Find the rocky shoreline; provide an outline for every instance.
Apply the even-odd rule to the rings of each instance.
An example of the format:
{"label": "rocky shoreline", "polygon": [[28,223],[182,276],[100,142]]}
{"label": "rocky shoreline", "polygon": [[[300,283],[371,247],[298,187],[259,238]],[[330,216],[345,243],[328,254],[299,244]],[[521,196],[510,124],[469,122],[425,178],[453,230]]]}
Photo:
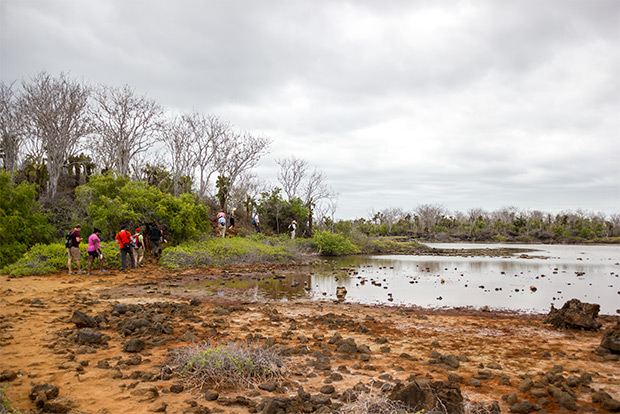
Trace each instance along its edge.
{"label": "rocky shoreline", "polygon": [[[594,330],[558,328],[544,321],[543,315],[525,315],[467,310],[437,311],[413,308],[370,306],[339,302],[262,302],[235,295],[198,297],[191,292],[173,292],[161,287],[164,281],[178,278],[180,274],[150,265],[127,274],[115,273],[105,277],[71,276],[64,274],[15,279],[0,278],[0,377],[13,408],[26,413],[52,412],[61,413],[240,413],[347,412],[347,404],[363,395],[378,394],[426,412],[466,412],[471,413],[620,412],[620,364],[616,347],[620,327],[617,316],[596,317],[601,329]],[[169,366],[173,350],[203,341],[219,344],[241,342],[276,350],[286,362],[287,375],[246,388],[204,386],[201,390],[192,387]],[[226,274],[222,269],[209,269],[209,277],[218,278]],[[257,269],[241,269],[236,272],[250,277]]]}

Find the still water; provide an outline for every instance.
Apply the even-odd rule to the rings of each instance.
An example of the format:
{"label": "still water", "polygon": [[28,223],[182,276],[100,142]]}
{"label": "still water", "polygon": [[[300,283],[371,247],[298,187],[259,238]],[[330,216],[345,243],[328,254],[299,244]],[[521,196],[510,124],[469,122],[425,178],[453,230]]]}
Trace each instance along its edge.
{"label": "still water", "polygon": [[396,255],[378,256],[353,256],[331,260],[328,265],[297,269],[282,275],[279,279],[262,281],[255,286],[256,296],[280,300],[293,300],[304,297],[315,299],[336,299],[336,287],[345,287],[347,291],[345,301],[369,304],[415,305],[425,307],[466,307],[517,310],[539,313],[548,313],[552,304],[560,308],[568,299],[577,298],[584,302],[601,304],[601,314],[620,314],[620,246],[513,245],[483,244],[430,244],[431,247],[457,249],[516,247],[531,250],[527,252],[503,257],[461,257]]}

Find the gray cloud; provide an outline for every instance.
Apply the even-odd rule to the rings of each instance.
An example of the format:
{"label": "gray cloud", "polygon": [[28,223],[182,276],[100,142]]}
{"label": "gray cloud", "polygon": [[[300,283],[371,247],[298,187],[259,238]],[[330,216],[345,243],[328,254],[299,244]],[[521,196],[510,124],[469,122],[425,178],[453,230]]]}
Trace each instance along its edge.
{"label": "gray cloud", "polygon": [[411,209],[420,203],[437,203],[461,211],[476,207],[492,209],[508,205],[552,211],[581,208],[611,213],[620,211],[619,135],[620,127],[620,3],[614,0],[491,1],[311,1],[165,1],[3,0],[0,4],[1,27],[0,76],[6,82],[27,78],[44,69],[54,74],[64,70],[95,84],[130,85],[173,111],[197,110],[221,116],[236,126],[273,139],[272,154],[263,160],[259,172],[275,183],[277,168],[274,159],[294,154],[325,171],[334,189],[340,193],[338,217],[365,216],[369,210],[396,207]]}

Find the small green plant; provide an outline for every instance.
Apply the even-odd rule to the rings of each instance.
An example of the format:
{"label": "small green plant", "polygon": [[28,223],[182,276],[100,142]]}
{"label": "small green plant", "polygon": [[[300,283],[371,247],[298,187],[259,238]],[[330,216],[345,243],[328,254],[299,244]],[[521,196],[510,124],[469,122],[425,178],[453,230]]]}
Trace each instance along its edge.
{"label": "small green plant", "polygon": [[341,234],[331,233],[327,231],[322,231],[315,234],[313,238],[313,243],[319,254],[329,256],[336,256],[359,253],[359,249],[348,239]]}
{"label": "small green plant", "polygon": [[272,349],[233,343],[222,345],[216,345],[204,343],[175,350],[171,359],[169,367],[175,372],[189,385],[200,389],[207,384],[215,386],[242,386],[246,387],[269,378],[281,379],[286,371],[284,360],[277,352]]}
{"label": "small green plant", "polygon": [[21,414],[21,411],[18,411],[12,408],[11,404],[9,400],[6,396],[5,394],[8,387],[8,384],[0,388],[0,414]]}

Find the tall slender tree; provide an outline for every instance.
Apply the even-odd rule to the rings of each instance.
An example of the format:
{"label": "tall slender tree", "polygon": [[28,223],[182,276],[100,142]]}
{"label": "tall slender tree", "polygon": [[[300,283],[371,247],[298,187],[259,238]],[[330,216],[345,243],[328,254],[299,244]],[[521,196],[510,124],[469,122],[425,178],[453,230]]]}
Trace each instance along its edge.
{"label": "tall slender tree", "polygon": [[[191,150],[193,135],[192,137],[190,125],[185,121],[183,117],[177,117],[164,125],[162,137],[168,151],[170,168],[172,175],[172,191],[173,195],[177,196],[181,193],[180,186],[183,177],[191,177],[197,161],[196,153]],[[190,190],[185,187],[184,190]]]}
{"label": "tall slender tree", "polygon": [[191,150],[195,153],[195,165],[198,171],[198,195],[202,198],[206,197],[211,176],[218,171],[218,166],[216,160],[223,157],[218,157],[217,151],[226,151],[228,147],[228,143],[226,140],[226,134],[230,127],[227,123],[221,121],[218,117],[194,112],[191,114],[185,114],[182,118],[188,130],[192,144]]}

